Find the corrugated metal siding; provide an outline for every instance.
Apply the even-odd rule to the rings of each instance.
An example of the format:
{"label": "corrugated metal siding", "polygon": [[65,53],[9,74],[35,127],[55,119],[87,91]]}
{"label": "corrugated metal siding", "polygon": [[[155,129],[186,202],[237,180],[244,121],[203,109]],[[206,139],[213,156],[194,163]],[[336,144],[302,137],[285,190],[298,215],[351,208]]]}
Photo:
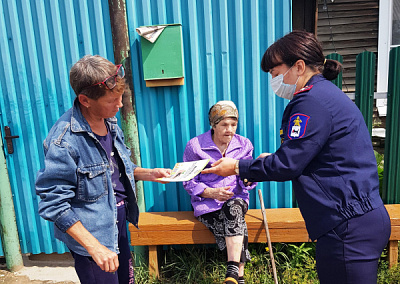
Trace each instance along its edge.
{"label": "corrugated metal siding", "polygon": [[67,249],[63,244],[53,238],[53,225],[39,217],[37,213],[38,199],[35,193],[34,184],[37,172],[43,165],[43,152],[42,143],[52,125],[71,105],[75,96],[69,85],[69,69],[79,58],[86,54],[98,54],[113,61],[113,49],[108,4],[108,0],[56,0],[46,1],[24,0],[1,0],[0,5],[0,119],[1,130],[4,138],[4,126],[10,126],[13,135],[20,135],[19,139],[13,139],[15,154],[7,154],[7,149],[5,149],[7,163],[13,195],[22,253],[64,253]]}
{"label": "corrugated metal siding", "polygon": [[335,51],[343,56],[343,82],[342,89],[346,92],[355,92],[355,86],[356,56],[363,51],[369,51],[377,53],[378,45],[379,0],[343,0],[327,1],[326,10],[324,7],[323,0],[318,0],[318,10],[317,33],[318,39],[322,42],[325,56]]}
{"label": "corrugated metal siding", "polygon": [[[131,54],[139,132],[142,166],[147,168],[160,167],[173,167],[176,162],[182,161],[183,152],[187,142],[192,138],[210,129],[208,122],[208,111],[210,106],[220,100],[233,100],[239,108],[239,124],[237,133],[249,138],[254,144],[256,157],[263,152],[274,152],[279,146],[279,132],[285,101],[273,95],[268,85],[268,76],[260,70],[260,62],[263,54],[268,46],[291,29],[291,0],[252,1],[242,0],[233,1],[219,0],[189,1],[185,0],[139,0],[127,2],[128,23],[131,46]],[[147,88],[143,79],[140,38],[134,29],[143,25],[182,23],[184,55],[185,86]],[[145,182],[144,186],[146,207],[146,211],[162,211],[191,210],[190,200],[181,183],[172,183],[165,185]],[[291,207],[292,193],[290,183],[265,182],[259,185],[263,190],[266,207]],[[259,208],[259,201],[255,190],[251,193],[250,208]]]}
{"label": "corrugated metal siding", "polygon": [[[145,1],[127,1],[135,88],[142,159],[144,167],[172,167],[176,162],[181,161],[184,148],[189,139],[209,129],[207,118],[208,108],[219,99],[231,99],[238,105],[240,116],[238,133],[251,139],[255,147],[255,156],[267,151],[272,152],[279,146],[280,118],[286,103],[272,94],[268,87],[267,75],[260,70],[260,59],[266,48],[277,38],[289,31],[291,26],[291,5],[289,0],[263,1],[173,1]],[[37,213],[38,200],[34,188],[36,173],[43,165],[42,143],[52,125],[72,104],[74,96],[68,82],[68,72],[73,63],[86,54],[98,54],[113,61],[112,39],[107,0],[54,0],[50,1],[18,0],[13,1],[1,0],[0,5],[0,119],[1,130],[4,138],[4,126],[10,126],[13,135],[20,135],[19,139],[13,139],[15,154],[6,154],[7,165],[13,194],[22,253],[63,253],[68,249],[54,238],[52,224],[40,218]],[[135,27],[160,23],[183,23],[185,70],[185,83],[184,87],[146,88],[142,74],[139,36],[135,32]],[[191,210],[188,196],[180,183],[164,185],[145,183],[146,205],[147,210],[159,211],[176,210]],[[267,207],[291,207],[291,188],[289,183],[265,183],[259,186],[263,189]],[[251,208],[258,207],[256,191],[251,193]]]}

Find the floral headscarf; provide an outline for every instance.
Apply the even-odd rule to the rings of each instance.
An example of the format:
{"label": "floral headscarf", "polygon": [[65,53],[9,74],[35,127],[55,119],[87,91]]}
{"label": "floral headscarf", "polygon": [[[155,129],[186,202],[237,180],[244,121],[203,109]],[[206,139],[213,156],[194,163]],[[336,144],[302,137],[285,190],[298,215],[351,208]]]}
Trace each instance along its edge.
{"label": "floral headscarf", "polygon": [[213,127],[215,126],[221,121],[225,118],[230,117],[238,119],[238,111],[235,104],[231,101],[219,101],[209,109],[209,121],[211,126]]}

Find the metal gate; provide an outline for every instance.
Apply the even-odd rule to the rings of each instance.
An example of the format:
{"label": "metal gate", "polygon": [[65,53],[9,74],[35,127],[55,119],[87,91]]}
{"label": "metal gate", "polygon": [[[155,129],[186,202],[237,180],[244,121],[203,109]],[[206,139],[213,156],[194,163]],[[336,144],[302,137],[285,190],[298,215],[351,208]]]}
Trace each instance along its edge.
{"label": "metal gate", "polygon": [[1,0],[0,8],[0,123],[3,142],[6,146],[4,138],[7,134],[5,127],[9,129],[11,136],[20,136],[12,140],[13,153],[9,146],[4,148],[10,180],[22,253],[64,253],[67,249],[64,244],[55,239],[53,235],[53,225],[39,217],[37,212],[38,202],[34,186],[37,171],[43,166],[43,152],[42,143],[52,125],[71,106],[75,95],[69,85],[69,70],[73,63],[86,54],[98,54],[113,61],[113,51],[109,12],[107,0],[55,0],[47,1],[25,0]]}

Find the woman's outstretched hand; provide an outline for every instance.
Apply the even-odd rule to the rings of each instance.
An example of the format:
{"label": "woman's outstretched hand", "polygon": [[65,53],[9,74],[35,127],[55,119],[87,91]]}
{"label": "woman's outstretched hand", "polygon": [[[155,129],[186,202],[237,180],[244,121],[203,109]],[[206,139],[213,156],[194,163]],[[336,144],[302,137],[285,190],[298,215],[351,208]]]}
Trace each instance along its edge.
{"label": "woman's outstretched hand", "polygon": [[152,169],[146,168],[136,167],[134,171],[134,176],[135,180],[139,180],[156,182],[163,183],[163,184],[167,183],[169,183],[158,179],[168,177],[171,175],[172,170],[167,168],[156,168]]}
{"label": "woman's outstretched hand", "polygon": [[215,162],[216,163],[211,164],[211,168],[204,169],[201,173],[204,174],[209,174],[211,173],[216,174],[222,176],[226,176],[235,175],[235,167],[237,160],[230,158],[222,158]]}
{"label": "woman's outstretched hand", "polygon": [[151,172],[152,177],[151,181],[159,182],[160,183],[165,184],[170,182],[167,182],[159,180],[159,178],[169,177],[171,174],[172,170],[167,168],[153,168]]}

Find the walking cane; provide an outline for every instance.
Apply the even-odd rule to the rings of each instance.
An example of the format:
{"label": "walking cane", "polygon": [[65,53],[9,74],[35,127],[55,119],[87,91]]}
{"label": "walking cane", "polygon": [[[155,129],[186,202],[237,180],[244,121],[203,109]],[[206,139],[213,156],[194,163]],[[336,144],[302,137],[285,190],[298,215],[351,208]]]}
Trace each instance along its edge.
{"label": "walking cane", "polygon": [[269,251],[270,255],[271,263],[272,261],[272,266],[274,281],[275,284],[278,284],[277,275],[274,257],[273,253],[272,248],[268,226],[265,210],[262,193],[261,189],[258,189],[258,191],[260,202],[263,219],[264,227],[265,225],[266,236],[268,244]]}

